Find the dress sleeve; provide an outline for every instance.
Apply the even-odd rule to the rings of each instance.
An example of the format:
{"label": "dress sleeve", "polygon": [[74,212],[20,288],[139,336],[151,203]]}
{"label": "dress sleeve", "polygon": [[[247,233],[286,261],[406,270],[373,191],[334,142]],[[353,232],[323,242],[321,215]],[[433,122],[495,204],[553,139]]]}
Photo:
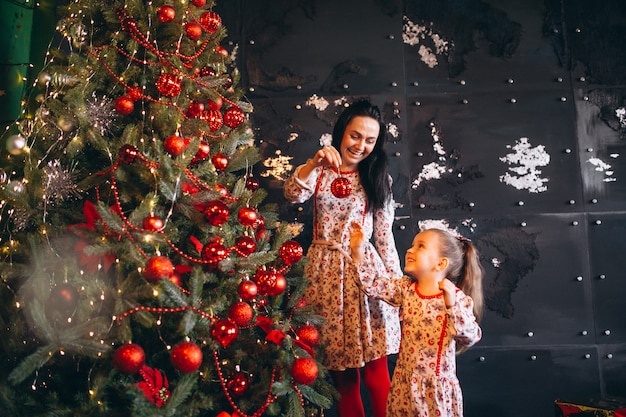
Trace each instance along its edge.
{"label": "dress sleeve", "polygon": [[299,179],[298,175],[303,166],[304,165],[299,165],[292,175],[285,181],[283,191],[285,198],[292,203],[302,203],[311,198],[315,190],[315,185],[320,172],[320,168],[315,168],[306,182]]}
{"label": "dress sleeve", "polygon": [[395,213],[395,202],[391,198],[383,208],[378,210],[374,213],[373,226],[373,243],[387,270],[389,276],[396,277],[402,276],[402,271],[398,254],[392,230]]}
{"label": "dress sleeve", "polygon": [[470,296],[465,295],[462,291],[458,290],[456,294],[456,304],[447,310],[448,318],[451,322],[454,328],[455,332],[454,338],[458,346],[466,347],[470,347],[479,342],[482,336],[482,332],[473,313],[473,301]]}
{"label": "dress sleeve", "polygon": [[[405,292],[409,290],[412,282],[407,276],[393,278],[387,277],[377,277],[373,280],[367,281],[358,278],[357,283],[362,290],[370,297],[377,298],[384,301],[393,306],[401,306]],[[366,277],[369,275],[358,273],[358,277]]]}

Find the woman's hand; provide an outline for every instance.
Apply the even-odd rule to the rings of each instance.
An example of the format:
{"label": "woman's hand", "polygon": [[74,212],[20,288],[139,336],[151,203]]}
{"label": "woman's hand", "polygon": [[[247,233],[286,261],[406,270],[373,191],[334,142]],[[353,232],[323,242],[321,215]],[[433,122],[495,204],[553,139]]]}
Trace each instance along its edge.
{"label": "woman's hand", "polygon": [[319,149],[311,160],[315,167],[322,166],[337,168],[339,168],[341,164],[341,156],[339,152],[334,147],[330,146],[325,146]]}
{"label": "woman's hand", "polygon": [[349,245],[351,249],[351,255],[354,263],[358,264],[363,260],[364,256],[364,244],[365,244],[363,232],[361,226],[356,222],[352,222],[350,226],[350,240]]}
{"label": "woman's hand", "polygon": [[455,305],[456,301],[456,293],[457,287],[448,279],[444,278],[444,279],[438,282],[439,289],[443,290],[444,297],[444,301],[447,308],[451,308]]}

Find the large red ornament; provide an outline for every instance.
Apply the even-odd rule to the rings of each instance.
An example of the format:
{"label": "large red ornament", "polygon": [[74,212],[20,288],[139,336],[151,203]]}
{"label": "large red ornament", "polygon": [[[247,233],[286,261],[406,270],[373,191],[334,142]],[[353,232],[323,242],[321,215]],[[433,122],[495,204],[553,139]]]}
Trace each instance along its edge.
{"label": "large red ornament", "polygon": [[208,263],[213,265],[218,263],[227,257],[230,251],[221,243],[221,239],[207,243],[207,244],[203,246],[201,255],[202,259]]}
{"label": "large red ornament", "polygon": [[199,23],[195,22],[189,22],[185,24],[185,31],[188,37],[192,40],[198,40],[202,36],[203,30],[202,26]]}
{"label": "large red ornament", "polygon": [[258,213],[255,208],[248,207],[244,207],[239,210],[238,215],[238,222],[244,226],[254,226],[258,218]]}
{"label": "large red ornament", "polygon": [[234,304],[229,308],[228,313],[228,318],[232,320],[236,324],[241,327],[248,325],[252,321],[253,315],[253,310],[251,306],[245,302],[241,301]]}
{"label": "large red ornament", "polygon": [[251,254],[255,252],[257,247],[256,242],[252,237],[248,236],[240,236],[236,241],[235,250],[239,255],[243,257],[247,257]]}
{"label": "large red ornament", "polygon": [[114,107],[116,111],[122,115],[127,115],[131,114],[134,110],[134,100],[127,96],[123,96],[116,99]]}
{"label": "large red ornament", "polygon": [[297,358],[295,359],[291,369],[291,373],[294,380],[297,383],[306,385],[310,384],[316,380],[319,372],[317,365],[313,359],[306,357],[301,358]]}
{"label": "large red ornament", "polygon": [[227,347],[235,341],[238,335],[238,327],[232,320],[228,319],[221,319],[214,323],[211,328],[211,335],[223,348]]}
{"label": "large red ornament", "polygon": [[165,73],[160,75],[156,83],[157,90],[163,95],[167,97],[172,97],[176,96],[180,94],[182,88],[182,84],[180,78],[175,75],[171,73]]}
{"label": "large red ornament", "polygon": [[162,230],[164,226],[164,222],[160,217],[152,215],[150,215],[144,219],[142,223],[142,227],[146,230],[152,232],[156,232]]}
{"label": "large red ornament", "polygon": [[221,55],[225,57],[228,57],[229,53],[227,49],[220,45],[219,44],[216,48],[216,52]]}
{"label": "large red ornament", "polygon": [[287,287],[287,282],[285,277],[283,274],[276,272],[274,280],[274,284],[270,290],[269,289],[268,295],[273,296],[277,296],[283,293]]}
{"label": "large red ornament", "polygon": [[201,141],[199,145],[198,149],[196,153],[192,159],[190,163],[195,164],[203,160],[207,159],[210,155],[210,147],[208,143],[204,141]]}
{"label": "large red ornament", "polygon": [[197,117],[201,117],[205,109],[205,105],[202,103],[194,101],[192,101],[189,105],[186,111],[186,115],[191,118]]}
{"label": "large red ornament", "polygon": [[253,192],[259,189],[260,185],[259,181],[256,178],[252,177],[248,177],[245,182],[245,188]]}
{"label": "large red ornament", "polygon": [[240,108],[236,106],[232,106],[225,111],[223,118],[224,124],[231,128],[236,128],[242,124],[246,119],[245,114]]}
{"label": "large red ornament", "polygon": [[223,118],[221,113],[217,110],[210,109],[210,110],[203,113],[202,119],[208,121],[210,131],[214,132],[218,130],[222,127],[223,123]]}
{"label": "large red ornament", "polygon": [[214,33],[216,31],[220,28],[222,22],[220,16],[215,12],[211,11],[207,11],[202,13],[199,20],[201,25],[204,30],[210,34]]}
{"label": "large red ornament", "polygon": [[189,342],[181,342],[172,349],[170,356],[171,363],[174,368],[183,373],[190,373],[196,371],[200,366],[202,364],[203,356],[202,350],[195,343]]}
{"label": "large red ornament", "polygon": [[223,102],[222,98],[220,97],[218,97],[214,99],[208,99],[207,102],[209,109],[213,110],[218,111],[221,109]]}
{"label": "large red ornament", "polygon": [[161,279],[165,278],[169,278],[174,272],[174,267],[170,259],[164,256],[152,256],[146,263],[143,273],[145,279],[151,282],[155,282]]}
{"label": "large red ornament", "polygon": [[131,375],[137,373],[143,366],[145,362],[145,352],[138,344],[128,343],[117,348],[113,357],[113,365],[119,372]]}
{"label": "large red ornament", "polygon": [[126,93],[127,97],[134,101],[137,101],[143,98],[143,95],[141,89],[137,87],[131,87],[127,88]]}
{"label": "large red ornament", "polygon": [[250,379],[249,375],[243,372],[239,371],[232,374],[234,375],[229,376],[226,382],[227,387],[231,394],[235,396],[240,396],[244,394],[247,390],[250,383]]}
{"label": "large red ornament", "polygon": [[157,10],[157,14],[158,18],[162,23],[166,23],[170,22],[174,20],[176,16],[176,12],[174,8],[170,5],[161,5]]}
{"label": "large red ornament", "polygon": [[289,240],[282,244],[278,252],[279,256],[286,265],[291,265],[296,263],[302,259],[303,255],[303,248],[298,242],[293,240]]}
{"label": "large red ornament", "polygon": [[316,346],[319,342],[319,333],[316,327],[312,325],[307,324],[303,325],[297,329],[296,334],[299,339],[308,345],[312,347]]}
{"label": "large red ornament", "polygon": [[252,280],[246,279],[240,283],[237,290],[240,297],[245,300],[253,300],[257,296],[258,292],[258,287],[256,283]]}
{"label": "large red ornament", "polygon": [[193,0],[191,1],[194,6],[200,8],[204,7],[206,4],[206,0]]}
{"label": "large red ornament", "polygon": [[190,140],[177,135],[169,135],[164,141],[163,145],[165,150],[169,155],[173,156],[177,156],[181,154],[186,149],[190,142]]}
{"label": "large red ornament", "polygon": [[213,226],[220,226],[227,222],[230,213],[226,204],[221,201],[217,200],[212,200],[206,203],[203,214],[209,224]]}
{"label": "large red ornament", "polygon": [[228,157],[222,153],[216,153],[212,158],[212,162],[215,167],[216,171],[221,171],[225,170],[228,166],[229,162]]}
{"label": "large red ornament", "polygon": [[68,283],[62,283],[54,286],[51,290],[49,298],[52,307],[59,311],[66,313],[73,312],[78,304],[79,298],[79,292],[74,286]]}
{"label": "large red ornament", "polygon": [[264,295],[276,296],[281,294],[286,288],[287,283],[284,275],[274,270],[258,269],[253,277],[253,281],[257,284],[259,294]]}
{"label": "large red ornament", "polygon": [[124,144],[118,151],[118,157],[121,163],[130,164],[134,162],[140,154],[138,150],[135,146],[128,144]]}
{"label": "large red ornament", "polygon": [[334,180],[331,184],[331,191],[334,196],[338,198],[344,198],[349,196],[352,192],[352,187],[351,183],[349,179],[344,177],[339,177]]}
{"label": "large red ornament", "polygon": [[211,77],[216,75],[216,73],[215,69],[209,66],[206,66],[201,69],[200,70],[198,75],[201,77]]}

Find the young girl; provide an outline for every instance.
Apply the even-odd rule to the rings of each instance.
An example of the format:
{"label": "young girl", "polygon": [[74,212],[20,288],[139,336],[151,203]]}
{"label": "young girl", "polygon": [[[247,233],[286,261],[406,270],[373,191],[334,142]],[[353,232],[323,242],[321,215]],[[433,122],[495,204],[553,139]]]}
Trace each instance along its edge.
{"label": "young girl", "polygon": [[350,244],[355,262],[359,262],[363,288],[369,295],[378,297],[393,305],[401,306],[403,319],[400,351],[393,376],[387,406],[387,417],[433,417],[438,416],[461,417],[463,413],[462,393],[456,374],[455,354],[470,347],[479,341],[482,333],[478,323],[483,307],[482,282],[483,272],[475,246],[468,240],[439,229],[429,229],[421,232],[415,238],[405,257],[405,271],[408,275],[399,280],[390,280],[384,277],[369,280],[370,274],[362,252],[363,236],[358,224],[354,224]]}
{"label": "young girl", "polygon": [[[383,147],[386,136],[386,128],[378,108],[366,100],[352,104],[341,113],[333,129],[332,145],[323,147],[305,164],[298,167],[284,185],[284,194],[287,200],[300,203],[313,198],[313,241],[307,253],[309,262],[304,272],[310,281],[305,293],[306,302],[327,320],[320,332],[320,341],[325,347],[324,365],[329,370],[340,396],[337,407],[339,417],[364,417],[365,413],[361,395],[361,376],[370,398],[374,417],[384,417],[390,382],[387,355],[398,353],[400,341],[400,328],[398,309],[378,299],[368,297],[357,287],[357,270],[349,255],[350,224],[357,221],[368,240],[362,249],[367,256],[367,270],[373,276],[402,276],[400,262],[392,233],[394,206],[386,155]],[[338,195],[333,185],[340,178],[349,182],[349,192]]]}

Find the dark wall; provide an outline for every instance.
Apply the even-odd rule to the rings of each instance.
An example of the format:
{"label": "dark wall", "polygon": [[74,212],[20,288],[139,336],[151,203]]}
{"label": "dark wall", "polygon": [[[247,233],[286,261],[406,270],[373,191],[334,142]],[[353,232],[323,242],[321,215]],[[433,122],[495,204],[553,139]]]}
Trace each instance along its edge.
{"label": "dark wall", "polygon": [[265,162],[256,173],[285,218],[306,225],[300,239],[306,244],[310,207],[286,205],[281,190],[283,179],[319,147],[320,136],[328,133],[344,102],[367,96],[383,109],[392,134],[388,149],[393,169],[395,197],[399,205],[394,230],[399,250],[403,254],[422,222],[438,222],[471,238],[481,250],[487,273],[485,284],[487,309],[483,322],[484,339],[458,358],[460,377],[465,396],[466,417],[552,416],[555,399],[574,400],[603,397],[626,397],[626,322],[622,308],[626,289],[626,141],[626,3],[621,0],[393,0],[230,0],[217,3],[232,42],[225,46],[236,54],[247,97],[256,108],[252,117]]}

